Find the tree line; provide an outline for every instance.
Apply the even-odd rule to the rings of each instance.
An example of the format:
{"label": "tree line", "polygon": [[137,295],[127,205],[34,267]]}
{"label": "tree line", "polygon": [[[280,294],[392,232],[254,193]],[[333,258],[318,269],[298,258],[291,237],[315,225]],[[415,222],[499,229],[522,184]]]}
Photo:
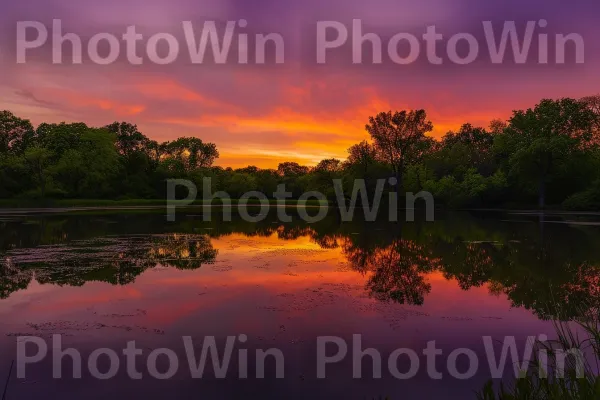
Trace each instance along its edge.
{"label": "tree line", "polygon": [[117,122],[101,128],[90,127],[83,123],[40,124],[36,129],[29,120],[20,118],[8,111],[0,111],[0,198],[28,199],[166,199],[166,179],[182,178],[194,181],[201,192],[203,178],[211,177],[213,192],[224,191],[234,198],[254,189],[270,196],[282,183],[296,198],[307,191],[318,191],[335,200],[333,179],[341,179],[349,196],[355,179],[364,179],[369,193],[374,193],[378,180],[386,180],[386,190],[399,193],[427,191],[433,194],[437,203],[450,207],[561,206],[570,209],[600,209],[600,95],[580,99],[544,99],[531,109],[515,111],[507,121],[495,120],[486,128],[465,124],[458,131],[446,133],[439,141],[427,135],[434,127],[424,110],[383,112],[369,119],[366,129],[371,138],[349,147],[347,160],[325,159],[312,168],[293,162],[283,162],[275,169],[263,169],[253,166],[236,169],[213,166],[219,155],[216,145],[194,137],[183,137],[173,141],[159,143],[148,138],[133,123]]}

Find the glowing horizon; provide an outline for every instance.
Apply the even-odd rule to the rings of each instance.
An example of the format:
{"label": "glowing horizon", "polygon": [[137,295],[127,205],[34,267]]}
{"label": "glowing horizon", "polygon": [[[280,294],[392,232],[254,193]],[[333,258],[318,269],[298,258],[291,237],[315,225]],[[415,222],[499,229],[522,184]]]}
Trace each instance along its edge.
{"label": "glowing horizon", "polygon": [[[355,1],[336,0],[326,7],[316,0],[311,0],[302,5],[263,0],[251,4],[238,0],[193,2],[188,0],[178,0],[170,6],[159,2],[152,4],[136,0],[127,3],[111,0],[102,3],[30,0],[27,4],[10,4],[0,21],[5,33],[0,41],[0,65],[4,72],[0,78],[0,109],[7,109],[37,125],[42,122],[84,122],[92,126],[103,126],[118,120],[137,124],[141,132],[154,140],[166,141],[190,135],[216,144],[221,155],[215,165],[238,168],[253,165],[263,168],[276,168],[281,161],[292,161],[311,166],[326,158],[346,159],[346,148],[369,137],[364,127],[369,117],[381,111],[425,108],[434,126],[433,136],[437,138],[465,123],[486,127],[495,119],[507,119],[513,110],[531,107],[543,98],[578,97],[595,94],[596,68],[600,61],[594,52],[594,25],[584,21],[600,7],[594,2],[582,3],[581,8],[565,14],[560,2],[535,0],[525,6],[514,0],[499,5],[470,0],[461,0],[450,6],[442,0],[428,0],[424,2],[377,0],[377,6]],[[417,65],[356,66],[351,63],[315,66],[302,51],[293,52],[303,41],[312,40],[309,21],[330,20],[346,21],[361,17],[372,32],[406,31],[421,32],[431,24],[447,35],[458,32],[477,32],[483,20],[521,22],[544,19],[548,21],[547,32],[576,32],[586,39],[585,64],[547,65],[510,63],[495,65],[477,62],[467,66],[446,65]],[[54,65],[42,56],[20,66],[14,60],[15,21],[63,19],[64,32],[76,32],[83,36],[134,24],[152,32],[168,32],[174,25],[200,16],[221,21],[245,19],[253,30],[259,32],[279,32],[290,40],[287,62],[283,65],[188,65],[180,63],[162,66],[149,64],[131,65],[120,61],[112,65]]]}

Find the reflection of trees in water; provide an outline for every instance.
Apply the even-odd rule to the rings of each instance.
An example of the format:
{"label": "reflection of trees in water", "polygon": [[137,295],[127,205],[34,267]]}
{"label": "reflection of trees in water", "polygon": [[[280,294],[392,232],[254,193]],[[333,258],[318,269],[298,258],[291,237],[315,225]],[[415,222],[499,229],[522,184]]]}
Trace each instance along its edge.
{"label": "reflection of trees in water", "polygon": [[4,299],[9,297],[14,292],[25,289],[27,288],[31,280],[31,271],[24,271],[16,266],[9,260],[4,260],[0,265],[0,299]]}
{"label": "reflection of trees in water", "polygon": [[505,294],[515,307],[524,307],[531,310],[542,319],[547,319],[559,314],[566,318],[573,318],[585,314],[589,308],[598,309],[600,302],[600,259],[591,246],[587,250],[581,245],[587,241],[575,232],[570,233],[575,237],[568,239],[562,235],[540,243],[526,239],[504,243],[464,243],[456,241],[451,244],[445,244],[442,269],[445,277],[449,279],[455,279],[464,290],[482,286],[487,284],[491,294]]}
{"label": "reflection of trees in water", "polygon": [[[178,219],[176,224],[166,225],[162,212],[155,214],[33,217],[20,221],[0,223],[0,271],[0,296],[6,297],[16,290],[26,288],[33,277],[40,282],[79,286],[93,280],[121,284],[130,283],[145,270],[161,265],[184,269],[193,269],[216,258],[216,253],[209,240],[236,233],[252,237],[266,237],[275,235],[284,241],[307,237],[322,248],[331,249],[340,247],[349,264],[356,270],[368,276],[368,289],[372,296],[381,300],[422,305],[431,289],[426,279],[427,272],[440,271],[448,279],[455,279],[463,290],[486,285],[492,294],[505,294],[515,306],[530,308],[543,319],[552,315],[558,303],[565,315],[578,316],[583,308],[599,308],[600,298],[600,236],[596,230],[559,224],[546,224],[543,230],[536,221],[508,225],[497,218],[474,218],[466,214],[452,214],[431,224],[404,224],[400,233],[397,225],[384,222],[366,223],[362,221],[341,224],[336,218],[328,218],[316,224],[308,225],[297,219],[290,223],[281,223],[275,214],[256,224],[234,218],[232,222],[224,222],[217,217],[211,222],[203,222],[195,216]],[[149,235],[137,235],[140,231]]]}
{"label": "reflection of trees in water", "polygon": [[509,246],[499,246],[495,243],[485,242],[465,242],[458,240],[453,241],[437,243],[435,247],[436,251],[443,255],[443,266],[442,271],[446,279],[455,279],[459,285],[464,290],[468,290],[473,287],[479,287],[489,282],[491,278],[494,267],[501,262],[506,256],[506,251]]}
{"label": "reflection of trees in water", "polygon": [[167,234],[163,235],[120,237],[107,237],[89,241],[74,241],[68,245],[46,246],[33,249],[19,249],[6,252],[0,267],[0,296],[5,299],[16,290],[25,289],[34,278],[41,284],[50,284],[74,286],[81,286],[90,281],[98,281],[121,285],[132,283],[142,272],[159,265],[181,269],[198,269],[204,264],[214,262],[217,254],[208,237],[204,235]]}
{"label": "reflection of trees in water", "polygon": [[427,248],[408,240],[396,239],[388,246],[383,248],[379,247],[368,249],[364,249],[348,241],[343,247],[343,252],[354,269],[365,274],[370,274],[367,284],[370,295],[381,301],[393,301],[401,304],[422,305],[426,294],[430,293],[431,285],[425,280],[425,275],[438,267],[439,260],[434,258]]}
{"label": "reflection of trees in water", "polygon": [[493,232],[496,241],[475,240],[471,241],[447,234],[437,226],[430,232],[408,233],[403,240],[390,234],[388,243],[374,237],[374,231],[358,236],[348,236],[343,246],[343,253],[354,269],[362,273],[372,273],[368,283],[369,292],[376,298],[410,304],[423,304],[424,296],[431,290],[426,281],[426,274],[436,270],[442,272],[446,279],[455,279],[463,290],[487,285],[491,294],[505,294],[515,307],[524,307],[531,310],[541,318],[550,318],[558,313],[566,318],[575,318],[587,313],[589,309],[600,310],[600,255],[595,244],[598,236],[573,229],[559,229],[546,233],[542,240],[536,240],[536,235],[529,230],[521,228],[518,238],[510,237],[499,238],[498,232]]}
{"label": "reflection of trees in water", "polygon": [[335,249],[340,247],[339,241],[341,237],[335,236],[336,235],[327,236],[323,236],[317,235],[312,237],[313,242],[320,246],[323,249]]}
{"label": "reflection of trees in water", "polygon": [[315,231],[308,226],[279,226],[276,230],[277,235],[279,239],[286,240],[296,240],[301,237],[309,236]]}
{"label": "reflection of trees in water", "polygon": [[548,266],[546,270],[527,269],[522,265],[511,265],[507,268],[495,267],[490,281],[494,283],[496,292],[506,294],[515,307],[524,307],[533,311],[542,319],[549,319],[557,315],[569,318],[586,315],[590,309],[598,310],[600,305],[600,264],[593,265],[587,262],[581,263],[565,263],[555,267]]}
{"label": "reflection of trees in water", "polygon": [[178,269],[197,269],[203,264],[214,262],[216,258],[218,251],[213,248],[209,237],[202,235],[191,235],[173,234],[160,237],[155,237],[148,250],[147,256],[150,261],[159,263],[164,266],[174,267]]}

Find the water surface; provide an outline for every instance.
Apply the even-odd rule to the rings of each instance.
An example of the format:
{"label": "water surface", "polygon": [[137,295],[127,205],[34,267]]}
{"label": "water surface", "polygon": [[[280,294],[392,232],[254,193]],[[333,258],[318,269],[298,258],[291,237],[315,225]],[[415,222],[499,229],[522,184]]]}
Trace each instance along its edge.
{"label": "water surface", "polygon": [[[600,304],[600,236],[595,215],[540,216],[526,213],[439,214],[435,223],[340,222],[334,215],[316,224],[278,222],[274,214],[259,223],[221,221],[217,214],[211,222],[203,222],[199,210],[191,209],[179,215],[176,222],[167,222],[162,210],[36,214],[5,213],[0,224],[0,377],[7,376],[11,360],[16,358],[17,336],[30,335],[45,338],[50,344],[53,334],[61,334],[63,348],[74,347],[86,358],[95,348],[111,348],[120,353],[132,339],[144,351],[137,368],[145,378],[131,381],[123,364],[114,380],[98,381],[84,371],[82,379],[73,379],[69,359],[64,360],[63,379],[52,379],[52,359],[28,367],[26,379],[11,379],[7,399],[40,398],[80,399],[173,398],[189,399],[286,398],[361,399],[381,396],[393,399],[470,398],[490,377],[481,337],[501,338],[513,335],[521,346],[530,335],[554,335],[550,319],[559,307],[562,314],[575,319],[582,311]],[[226,379],[215,379],[210,367],[204,379],[191,379],[181,337],[192,336],[201,347],[202,337],[213,336],[223,345],[227,336],[246,335],[250,362],[249,379],[239,379],[237,353],[233,359]],[[318,336],[339,336],[351,346],[354,334],[362,335],[362,348],[375,347],[383,356],[383,377],[374,380],[370,358],[362,360],[363,379],[354,379],[351,353],[340,363],[327,367],[327,379],[317,379],[316,344]],[[397,348],[411,348],[420,353],[432,339],[443,352],[435,364],[444,375],[441,380],[432,380],[427,373],[424,355],[416,377],[399,381],[387,371],[387,357]],[[180,356],[179,372],[169,381],[150,378],[145,366],[147,355],[155,348],[170,348]],[[447,354],[459,347],[471,348],[479,357],[480,367],[474,377],[461,381],[447,374]],[[275,364],[267,362],[265,379],[255,379],[254,349],[280,348],[285,356],[285,379],[275,379]],[[458,360],[458,369],[464,372],[469,367],[466,357]],[[400,358],[399,369],[406,372],[409,359]],[[167,370],[166,359],[159,358],[159,370]]]}

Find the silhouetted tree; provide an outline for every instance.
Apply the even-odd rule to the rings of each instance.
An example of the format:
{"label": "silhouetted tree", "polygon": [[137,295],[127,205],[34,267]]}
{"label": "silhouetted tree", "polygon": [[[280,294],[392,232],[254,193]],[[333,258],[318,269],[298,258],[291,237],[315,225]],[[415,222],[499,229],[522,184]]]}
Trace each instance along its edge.
{"label": "silhouetted tree", "polygon": [[375,148],[370,144],[366,141],[364,141],[352,146],[348,150],[347,166],[356,166],[366,177],[368,174],[369,167],[375,163],[377,154]]}
{"label": "silhouetted tree", "polygon": [[593,130],[598,118],[584,103],[571,99],[543,100],[534,108],[523,111],[515,111],[506,130],[506,134],[498,137],[498,146],[508,157],[508,168],[513,175],[517,175],[527,184],[537,188],[540,209],[545,207],[546,186],[561,165],[586,150],[592,144]]}
{"label": "silhouetted tree", "polygon": [[417,111],[385,112],[380,113],[374,117],[370,117],[366,129],[371,136],[379,156],[389,164],[397,179],[397,190],[399,195],[403,187],[403,177],[406,168],[420,161],[424,155],[433,143],[433,139],[424,135],[433,130],[433,125],[427,118],[426,112],[422,109]]}
{"label": "silhouetted tree", "polygon": [[309,168],[305,166],[302,166],[295,162],[285,162],[279,164],[277,171],[281,176],[286,177],[296,177],[307,174],[309,172]]}
{"label": "silhouetted tree", "polygon": [[22,119],[17,117],[9,111],[0,111],[0,154],[6,153],[10,152],[14,154],[19,154],[24,151],[26,146],[33,136],[34,132],[33,126],[29,120]]}

